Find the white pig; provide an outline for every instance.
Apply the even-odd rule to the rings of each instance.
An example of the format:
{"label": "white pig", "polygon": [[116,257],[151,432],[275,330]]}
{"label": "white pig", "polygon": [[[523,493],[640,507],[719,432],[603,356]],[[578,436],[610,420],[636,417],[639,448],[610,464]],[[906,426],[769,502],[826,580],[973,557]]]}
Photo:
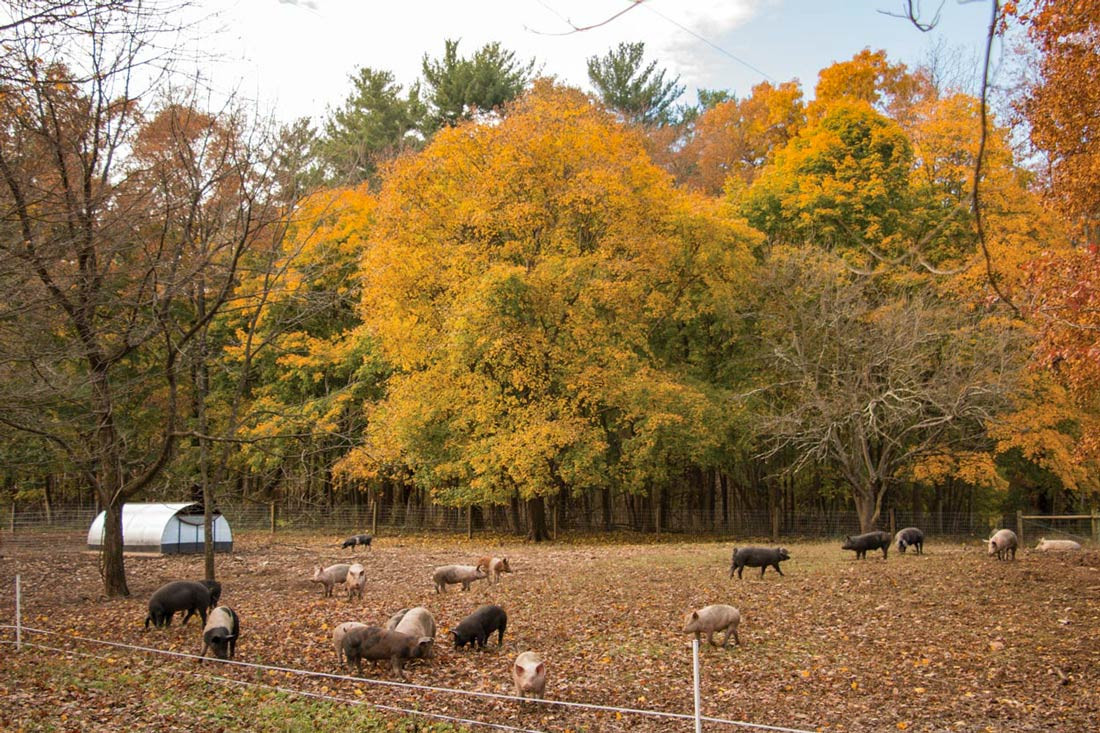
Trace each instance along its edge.
{"label": "white pig", "polygon": [[546,666],[544,661],[536,652],[526,651],[516,657],[513,667],[513,678],[517,696],[526,697],[529,692],[533,698],[542,699],[546,684]]}
{"label": "white pig", "polygon": [[350,566],[347,572],[345,583],[345,587],[349,601],[355,596],[362,600],[363,592],[366,582],[365,567],[359,563],[355,563]]}
{"label": "white pig", "polygon": [[436,624],[430,611],[423,607],[416,607],[409,609],[404,609],[391,616],[384,629],[398,631],[416,637],[430,637],[434,639],[436,632]]}
{"label": "white pig", "polygon": [[1012,530],[1006,529],[999,529],[988,541],[988,556],[996,555],[999,560],[1006,560],[1011,552],[1011,559],[1015,560],[1015,553],[1018,546],[1018,541],[1017,536]]}
{"label": "white pig", "polygon": [[732,606],[718,604],[708,606],[685,615],[684,620],[683,633],[694,633],[697,640],[701,638],[701,634],[707,634],[707,640],[712,646],[716,646],[713,637],[714,633],[725,630],[725,636],[722,646],[726,648],[731,635],[739,646],[740,644],[737,628],[740,621],[740,611]]}
{"label": "white pig", "polygon": [[1080,544],[1075,541],[1069,540],[1047,540],[1041,537],[1035,551],[1045,552],[1050,551],[1058,552],[1065,551],[1080,551],[1082,548]]}
{"label": "white pig", "polygon": [[434,572],[432,578],[437,593],[445,592],[447,584],[454,584],[461,583],[463,590],[469,590],[471,581],[487,578],[486,574],[474,566],[466,565],[448,565],[437,568]]}
{"label": "white pig", "polygon": [[349,564],[335,564],[323,569],[320,565],[315,566],[313,575],[310,579],[311,582],[319,583],[323,585],[323,596],[332,596],[333,592],[333,588],[336,584],[345,582],[349,568]]}

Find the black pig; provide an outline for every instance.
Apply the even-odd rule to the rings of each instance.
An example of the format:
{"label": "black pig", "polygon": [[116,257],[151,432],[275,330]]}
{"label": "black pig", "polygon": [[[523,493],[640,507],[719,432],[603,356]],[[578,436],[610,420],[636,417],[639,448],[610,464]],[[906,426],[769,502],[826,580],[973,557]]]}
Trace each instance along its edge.
{"label": "black pig", "polygon": [[[152,622],[156,628],[170,626],[172,618],[177,611],[187,611],[181,623],[186,624],[190,617],[198,613],[205,626],[207,616],[207,611],[211,606],[210,598],[211,593],[207,586],[202,583],[194,581],[173,581],[162,586],[153,593],[148,604],[148,615],[145,621],[145,629]],[[220,596],[220,585],[218,591]]]}
{"label": "black pig", "polygon": [[779,563],[791,559],[788,550],[783,548],[747,547],[739,549],[734,549],[731,560],[730,577],[733,577],[735,570],[740,580],[744,567],[760,567],[762,578],[768,566],[774,567],[779,574],[783,575]]}
{"label": "black pig", "polygon": [[493,631],[498,631],[498,646],[501,646],[507,623],[507,615],[503,608],[497,605],[483,605],[460,622],[451,632],[454,638],[455,649],[461,648],[468,644],[475,644],[480,648],[484,648]]}
{"label": "black pig", "polygon": [[913,527],[907,527],[898,531],[894,539],[898,549],[902,553],[906,552],[907,547],[914,546],[916,554],[923,554],[923,546],[924,534],[919,528]]}
{"label": "black pig", "polygon": [[368,534],[358,534],[360,535],[355,535],[348,538],[343,542],[341,547],[342,549],[356,546],[357,545],[365,545],[369,548],[371,546],[372,536]]}
{"label": "black pig", "polygon": [[848,535],[841,549],[856,551],[857,559],[865,559],[868,550],[882,549],[884,559],[886,559],[891,539],[890,535],[886,532],[880,531],[874,531],[853,537]]}
{"label": "black pig", "polygon": [[203,646],[200,658],[205,656],[207,649],[211,648],[216,658],[221,659],[232,659],[235,655],[235,646],[240,630],[239,618],[235,611],[227,606],[219,606],[211,612],[204,628],[203,637]]}
{"label": "black pig", "polygon": [[348,631],[343,640],[343,651],[349,666],[354,662],[360,675],[362,674],[362,660],[376,660],[390,659],[393,671],[400,677],[404,677],[403,667],[405,660],[430,657],[433,640],[428,637],[416,637],[396,631],[387,630],[374,626],[354,628]]}
{"label": "black pig", "polygon": [[208,610],[212,610],[219,603],[222,592],[222,587],[219,581],[211,580],[204,580],[197,581],[201,583],[208,588],[210,599]]}

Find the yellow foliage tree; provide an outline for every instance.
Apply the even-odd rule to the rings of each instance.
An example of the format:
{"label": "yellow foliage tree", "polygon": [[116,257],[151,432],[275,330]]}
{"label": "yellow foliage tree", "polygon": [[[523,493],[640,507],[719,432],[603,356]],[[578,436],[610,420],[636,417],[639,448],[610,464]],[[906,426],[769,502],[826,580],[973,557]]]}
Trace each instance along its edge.
{"label": "yellow foliage tree", "polygon": [[504,501],[515,495],[527,501],[534,539],[545,537],[543,496],[613,485],[641,492],[659,491],[673,464],[704,460],[732,413],[707,384],[698,363],[705,351],[690,338],[730,311],[751,265],[747,246],[754,238],[748,229],[721,216],[717,203],[679,192],[646,155],[642,140],[579,92],[543,80],[494,125],[469,124],[441,132],[421,154],[398,163],[381,190],[370,239],[362,261],[362,318],[397,373],[389,380],[386,398],[370,409],[365,444],[340,466],[350,475],[368,477],[400,466],[437,500],[454,505]]}

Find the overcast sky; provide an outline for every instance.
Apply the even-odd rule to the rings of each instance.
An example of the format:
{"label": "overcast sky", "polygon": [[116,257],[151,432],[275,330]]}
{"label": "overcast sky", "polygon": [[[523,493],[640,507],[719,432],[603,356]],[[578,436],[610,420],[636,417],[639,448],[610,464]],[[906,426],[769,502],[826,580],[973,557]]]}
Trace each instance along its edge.
{"label": "overcast sky", "polygon": [[[213,15],[195,48],[210,64],[204,71],[218,90],[233,89],[286,121],[300,116],[323,117],[327,107],[339,105],[349,92],[348,76],[361,66],[391,71],[403,86],[419,78],[422,55],[441,56],[446,38],[460,39],[459,54],[467,56],[484,44],[495,40],[524,60],[534,57],[544,73],[589,90],[585,60],[625,41],[644,41],[648,57],[679,76],[688,89],[683,102],[694,102],[696,88],[727,89],[742,97],[758,82],[800,79],[808,96],[822,67],[850,57],[864,47],[886,49],[892,59],[916,65],[939,39],[977,60],[988,21],[989,3],[946,0],[938,28],[923,34],[905,20],[879,12],[901,12],[903,0],[646,0],[603,26],[572,34],[570,24],[585,26],[601,22],[630,7],[630,0],[470,0],[466,2],[343,0],[202,0]],[[938,0],[922,2],[929,14],[937,10]]]}

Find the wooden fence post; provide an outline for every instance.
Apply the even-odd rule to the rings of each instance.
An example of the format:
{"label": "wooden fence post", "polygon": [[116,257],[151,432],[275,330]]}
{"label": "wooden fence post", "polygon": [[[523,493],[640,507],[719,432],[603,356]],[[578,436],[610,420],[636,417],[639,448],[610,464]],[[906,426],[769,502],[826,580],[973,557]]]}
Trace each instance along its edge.
{"label": "wooden fence post", "polygon": [[468,505],[466,514],[467,526],[467,538],[472,540],[473,536],[472,509],[472,505]]}
{"label": "wooden fence post", "polygon": [[1092,539],[1094,543],[1100,543],[1100,514],[1098,514],[1096,509],[1094,509],[1091,514],[1091,529]]}
{"label": "wooden fence post", "polygon": [[372,509],[371,532],[372,536],[377,536],[377,525],[378,503],[377,498],[372,500]]}
{"label": "wooden fence post", "polygon": [[896,524],[896,519],[895,508],[891,507],[889,511],[889,521],[890,533],[891,537],[895,536],[897,531]]}
{"label": "wooden fence post", "polygon": [[662,527],[662,503],[660,493],[658,490],[655,495],[656,499],[655,514],[655,531],[657,539],[660,539]]}
{"label": "wooden fence post", "polygon": [[277,504],[273,500],[270,504],[270,515],[269,519],[270,525],[270,533],[273,534],[276,532],[277,524]]}
{"label": "wooden fence post", "polygon": [[779,506],[773,505],[771,513],[771,536],[772,542],[778,542],[779,537],[780,515]]}
{"label": "wooden fence post", "polygon": [[1021,510],[1017,510],[1016,515],[1017,536],[1018,542],[1021,547],[1024,545],[1023,518],[1023,514]]}

